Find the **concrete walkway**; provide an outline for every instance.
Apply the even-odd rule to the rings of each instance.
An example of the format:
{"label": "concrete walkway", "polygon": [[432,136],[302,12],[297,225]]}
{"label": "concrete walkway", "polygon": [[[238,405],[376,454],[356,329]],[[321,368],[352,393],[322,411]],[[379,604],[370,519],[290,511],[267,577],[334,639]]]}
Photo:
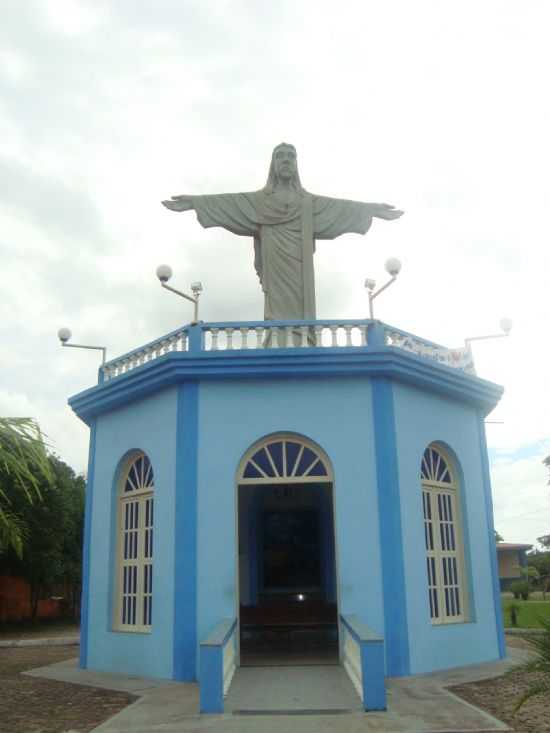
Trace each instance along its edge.
{"label": "concrete walkway", "polygon": [[28,647],[43,646],[65,646],[72,645],[77,646],[80,642],[80,635],[72,635],[70,636],[44,637],[32,637],[20,639],[8,639],[0,640],[0,648]]}
{"label": "concrete walkway", "polygon": [[[510,658],[495,663],[459,668],[447,672],[406,678],[387,679],[388,709],[385,713],[365,713],[351,707],[330,707],[336,704],[337,696],[333,694],[331,706],[326,704],[328,697],[317,702],[319,709],[293,710],[289,702],[277,697],[278,710],[273,707],[274,698],[261,694],[261,668],[238,670],[246,674],[234,678],[235,689],[230,691],[226,703],[234,710],[223,715],[202,716],[198,714],[198,685],[98,673],[78,669],[76,659],[29,671],[25,674],[74,683],[126,691],[141,696],[136,702],[94,729],[94,733],[252,733],[482,733],[509,730],[502,722],[463,701],[446,690],[447,686],[499,676],[526,657],[523,650],[509,649]],[[303,676],[300,684],[291,675],[322,674],[317,667],[267,669],[274,685],[273,673],[287,680],[278,684],[277,696],[284,687],[306,702],[312,698],[305,695],[311,684]],[[243,688],[249,682],[248,692],[253,694],[248,710],[243,707]],[[356,697],[346,697],[350,691],[344,684],[342,700],[347,699],[349,705],[358,703]],[[257,676],[255,681],[245,679],[248,674]]]}

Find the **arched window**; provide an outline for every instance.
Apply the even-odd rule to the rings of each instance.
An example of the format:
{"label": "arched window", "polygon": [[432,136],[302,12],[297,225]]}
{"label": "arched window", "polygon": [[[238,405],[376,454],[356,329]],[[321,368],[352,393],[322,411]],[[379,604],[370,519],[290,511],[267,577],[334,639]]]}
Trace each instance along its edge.
{"label": "arched window", "polygon": [[422,492],[429,603],[431,619],[433,624],[460,622],[465,620],[465,602],[463,549],[457,481],[450,461],[439,446],[432,444],[425,450],[422,460],[420,473]]}
{"label": "arched window", "polygon": [[154,474],[149,458],[143,453],[135,453],[129,459],[121,475],[118,496],[118,543],[117,586],[114,627],[126,631],[149,631],[152,623],[153,538],[153,512]]}
{"label": "arched window", "polygon": [[292,434],[278,434],[262,440],[249,449],[241,462],[238,477],[238,484],[315,483],[320,483],[333,481],[328,460],[319,447],[305,438]]}

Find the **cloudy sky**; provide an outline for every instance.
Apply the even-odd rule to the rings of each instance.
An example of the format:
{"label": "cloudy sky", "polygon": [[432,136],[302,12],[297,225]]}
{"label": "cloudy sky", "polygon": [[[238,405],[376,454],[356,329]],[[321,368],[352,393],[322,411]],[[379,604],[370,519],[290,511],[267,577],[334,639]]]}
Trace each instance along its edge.
{"label": "cloudy sky", "polygon": [[365,276],[384,279],[384,260],[394,254],[404,261],[400,281],[377,301],[377,318],[447,346],[460,346],[466,336],[498,332],[502,315],[515,321],[511,338],[475,344],[477,373],[506,387],[506,392],[488,427],[497,528],[507,540],[530,542],[550,531],[550,491],[541,458],[550,453],[548,382],[549,274],[548,172],[550,168],[548,94],[550,7],[547,0],[399,1],[193,0],[0,0],[0,336],[0,415],[35,415],[61,458],[80,471],[86,468],[88,431],[66,406],[67,397],[95,383],[99,359],[95,352],[60,349],[55,335],[60,325],[70,326],[75,342],[106,344],[110,358],[150,341],[190,320],[188,304],[160,290],[153,271],[160,262],[172,263],[176,287],[200,278],[205,286],[201,316],[206,320],[254,320],[262,317],[262,298],[253,268],[250,241],[216,229],[202,230],[193,215],[168,212],[158,202],[172,194],[253,190],[264,185],[272,146],[284,139],[297,145],[302,183],[312,192],[367,201],[387,201],[407,211],[399,222],[375,222],[367,237],[352,235],[319,244],[316,259],[318,317],[366,317]]}

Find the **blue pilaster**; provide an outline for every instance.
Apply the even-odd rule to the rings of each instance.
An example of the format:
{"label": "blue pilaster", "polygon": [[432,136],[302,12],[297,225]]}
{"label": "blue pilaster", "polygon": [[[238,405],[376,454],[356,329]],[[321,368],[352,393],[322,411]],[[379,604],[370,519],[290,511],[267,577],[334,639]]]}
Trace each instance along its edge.
{"label": "blue pilaster", "polygon": [[372,383],[373,412],[375,432],[375,446],[379,512],[379,518],[383,585],[386,658],[386,672],[388,676],[401,676],[410,674],[409,646],[404,564],[399,480],[393,394],[391,381],[385,377],[374,377]]}
{"label": "blue pilaster", "polygon": [[491,564],[494,610],[500,659],[506,657],[506,651],[500,594],[500,586],[494,526],[490,473],[483,412],[478,411],[478,425],[479,447],[482,467],[485,507],[487,519],[487,531],[489,556]]}
{"label": "blue pilaster", "polygon": [[178,389],[177,402],[175,508],[175,538],[174,619],[173,674],[175,680],[191,681],[196,679],[197,669],[197,623],[196,608],[197,586],[197,481],[199,385],[195,382],[184,382]]}
{"label": "blue pilaster", "polygon": [[88,469],[86,488],[82,567],[81,617],[80,642],[79,663],[81,668],[86,668],[88,661],[88,638],[89,616],[90,570],[90,550],[91,526],[93,503],[93,488],[95,468],[96,436],[96,420],[94,419],[90,426],[90,435]]}

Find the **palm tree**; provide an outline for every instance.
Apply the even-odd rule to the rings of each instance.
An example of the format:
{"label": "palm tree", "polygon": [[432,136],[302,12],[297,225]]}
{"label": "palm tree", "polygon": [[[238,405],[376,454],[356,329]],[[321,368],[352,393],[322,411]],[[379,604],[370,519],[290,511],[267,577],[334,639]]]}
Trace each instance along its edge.
{"label": "palm tree", "polygon": [[25,537],[25,527],[17,515],[11,511],[8,489],[22,492],[30,503],[41,499],[40,488],[40,479],[50,482],[52,478],[51,468],[42,434],[37,423],[32,418],[20,418],[0,417],[0,553],[11,547],[21,556]]}
{"label": "palm tree", "polygon": [[527,700],[535,696],[550,694],[550,618],[540,618],[539,621],[544,631],[540,636],[532,636],[528,637],[528,641],[534,653],[533,658],[518,668],[526,672],[534,672],[538,673],[537,681],[523,694],[516,704],[513,712],[517,712]]}

